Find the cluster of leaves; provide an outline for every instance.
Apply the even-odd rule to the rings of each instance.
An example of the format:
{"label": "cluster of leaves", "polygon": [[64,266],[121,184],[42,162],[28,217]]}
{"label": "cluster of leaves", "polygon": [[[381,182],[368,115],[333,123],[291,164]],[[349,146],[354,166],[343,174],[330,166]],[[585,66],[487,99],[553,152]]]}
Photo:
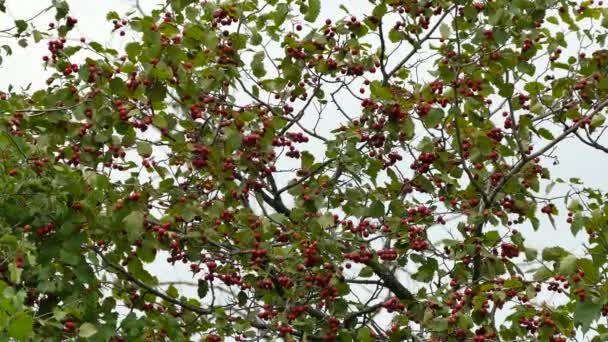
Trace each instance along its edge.
{"label": "cluster of leaves", "polygon": [[[18,339],[86,339],[97,341],[231,339],[243,341],[281,337],[287,340],[360,341],[382,340],[481,341],[533,339],[563,341],[585,333],[601,341],[607,337],[608,291],[606,275],[608,237],[606,193],[575,180],[552,179],[550,169],[557,146],[572,137],[599,151],[608,152],[602,141],[608,94],[608,50],[604,50],[608,13],[601,3],[558,0],[370,0],[366,13],[330,19],[321,18],[321,0],[235,0],[216,1],[169,0],[151,12],[108,13],[108,33],[124,38],[124,48],[112,49],[93,41],[69,39],[76,24],[65,2],[53,2],[57,14],[47,30],[39,31],[28,21],[17,21],[9,39],[48,42],[48,54],[40,57],[49,72],[46,89],[0,93],[0,336]],[[584,235],[588,256],[580,256],[557,245],[539,252],[526,245],[526,233],[557,217],[563,199],[574,237]],[[183,263],[194,278],[192,284],[164,283],[145,265],[153,263],[178,271]],[[544,186],[570,190],[563,196],[544,198]],[[545,302],[554,293],[558,302]]]}

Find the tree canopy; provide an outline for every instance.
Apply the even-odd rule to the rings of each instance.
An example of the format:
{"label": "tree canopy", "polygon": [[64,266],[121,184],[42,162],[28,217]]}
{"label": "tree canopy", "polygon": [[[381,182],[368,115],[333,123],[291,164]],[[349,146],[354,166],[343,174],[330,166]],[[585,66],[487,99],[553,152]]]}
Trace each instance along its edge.
{"label": "tree canopy", "polygon": [[[291,341],[565,341],[585,338],[599,342],[608,338],[608,208],[605,184],[584,184],[584,169],[562,178],[551,175],[563,145],[575,141],[598,153],[608,153],[605,118],[608,101],[608,8],[600,1],[534,0],[331,0],[167,0],[149,9],[136,0],[133,12],[107,14],[108,27],[99,28],[122,42],[118,48],[77,36],[78,18],[72,15],[67,1],[53,0],[47,9],[0,28],[0,56],[8,59],[15,49],[31,49],[41,43],[49,50],[40,57],[46,86],[17,89],[2,79],[0,98],[0,339],[26,341],[258,341],[280,339]],[[568,235],[581,241],[581,251],[553,244],[550,234]],[[542,249],[530,245],[528,235],[553,223]],[[173,276],[181,272],[191,277],[186,283]],[[40,25],[39,18],[46,15],[53,19]],[[2,13],[12,1],[0,1]]]}

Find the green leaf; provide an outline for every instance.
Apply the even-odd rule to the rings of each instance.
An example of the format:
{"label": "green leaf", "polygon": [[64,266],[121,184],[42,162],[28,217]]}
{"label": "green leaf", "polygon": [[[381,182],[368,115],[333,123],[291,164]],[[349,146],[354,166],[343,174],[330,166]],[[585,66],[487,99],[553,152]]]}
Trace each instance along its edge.
{"label": "green leaf", "polygon": [[133,211],[127,216],[123,219],[124,227],[127,232],[127,235],[130,241],[134,241],[138,239],[143,232],[144,214],[140,211]]}
{"label": "green leaf", "polygon": [[264,62],[265,54],[262,50],[254,55],[251,64],[251,68],[254,75],[254,76],[258,77],[262,77],[266,75],[266,71],[264,66]]}
{"label": "green leaf", "polygon": [[391,93],[388,88],[382,86],[382,83],[379,81],[372,81],[370,85],[370,87],[371,93],[373,97],[382,100],[390,100],[393,98]]}
{"label": "green leaf", "polygon": [[366,327],[363,327],[359,329],[357,335],[357,341],[364,342],[372,342],[376,340],[374,339],[376,338],[372,337],[370,328]]}
{"label": "green leaf", "polygon": [[538,134],[545,139],[549,140],[553,140],[554,138],[553,134],[547,129],[545,128],[539,128],[538,130]]}
{"label": "green leaf", "polygon": [[489,154],[492,150],[493,146],[493,144],[490,138],[489,138],[485,135],[480,135],[477,140],[477,144],[476,145],[479,149],[482,154],[485,155]]}
{"label": "green leaf", "polygon": [[252,30],[250,40],[252,45],[257,46],[261,44],[263,40],[262,36],[261,36],[257,30]]}
{"label": "green leaf", "polygon": [[149,143],[145,142],[138,142],[137,145],[137,150],[140,156],[147,158],[151,156],[153,152],[152,146]]}
{"label": "green leaf", "polygon": [[162,102],[165,98],[167,93],[167,90],[165,86],[160,82],[155,82],[154,84],[146,89],[146,94],[150,100],[154,103],[158,103]]}
{"label": "green leaf", "polygon": [[380,5],[375,6],[372,12],[372,15],[378,18],[382,17],[387,11],[387,9],[386,4],[382,3],[378,4]]}
{"label": "green leaf", "polygon": [[358,276],[364,278],[368,278],[373,276],[374,274],[373,270],[370,267],[366,266],[365,265],[360,271]]}
{"label": "green leaf", "polygon": [[406,117],[404,122],[403,125],[403,132],[404,132],[407,139],[409,140],[413,138],[415,133],[415,125],[413,121],[410,117]]}
{"label": "green leaf", "polygon": [[568,205],[567,209],[572,212],[579,212],[583,210],[584,208],[579,199],[572,199]]}
{"label": "green leaf", "polygon": [[41,32],[37,30],[33,30],[32,35],[34,39],[34,42],[37,43],[41,41],[44,37],[45,35]]}
{"label": "green leaf", "polygon": [[391,29],[389,32],[389,39],[392,43],[396,43],[402,40],[402,32],[399,31],[394,29]]}
{"label": "green leaf", "polygon": [[419,175],[414,178],[414,182],[418,184],[425,192],[430,193],[434,191],[435,187],[432,182],[428,180],[425,176],[419,174]]}
{"label": "green leaf", "polygon": [[518,64],[517,65],[517,69],[523,73],[525,73],[529,75],[529,76],[533,76],[535,72],[536,69],[534,65],[523,61]]}
{"label": "green leaf", "polygon": [[533,95],[536,95],[540,93],[545,89],[544,85],[538,82],[529,82],[531,83],[527,83],[524,87],[524,90]]}
{"label": "green leaf", "polygon": [[198,282],[197,293],[199,297],[199,298],[203,299],[207,294],[209,290],[209,286],[207,281],[203,279],[199,279]]}
{"label": "green leaf", "polygon": [[153,121],[153,123],[156,127],[161,128],[168,128],[169,126],[169,124],[166,115],[163,113],[162,113],[159,115],[154,116]]}
{"label": "green leaf", "polygon": [[301,168],[304,169],[310,169],[313,164],[315,159],[313,154],[307,151],[302,151],[300,159],[301,159]]}
{"label": "green leaf", "polygon": [[153,276],[146,270],[143,267],[143,265],[140,260],[136,258],[132,258],[128,263],[127,267],[129,272],[135,277],[147,284],[154,285],[158,283],[157,279]]}
{"label": "green leaf", "polygon": [[283,72],[285,78],[295,83],[299,82],[301,78],[302,70],[296,63],[293,63],[287,59],[285,59],[281,65],[281,69]]}
{"label": "green leaf", "polygon": [[289,12],[289,8],[287,3],[281,3],[276,6],[276,10],[273,14],[273,19],[275,23],[276,26],[281,26],[285,21]]}
{"label": "green leaf", "polygon": [[525,248],[524,252],[526,259],[526,261],[531,261],[537,258],[538,253],[537,250],[529,248]]}
{"label": "green leaf", "polygon": [[465,314],[466,315],[460,315],[458,322],[459,326],[463,329],[467,330],[474,326],[474,323],[471,317],[470,316]]}
{"label": "green leaf", "polygon": [[533,276],[533,279],[536,281],[543,281],[553,276],[553,272],[548,268],[544,266],[543,266],[536,270],[536,271]]}
{"label": "green leaf", "polygon": [[499,28],[494,31],[494,39],[495,43],[499,45],[503,45],[509,40],[510,36],[505,30]]}
{"label": "green leaf", "polygon": [[335,221],[333,215],[329,214],[331,213],[327,213],[325,214],[316,220],[321,228],[325,229],[329,227],[333,226]]}
{"label": "green leaf", "polygon": [[135,42],[130,42],[132,43],[128,43],[125,47],[125,50],[128,56],[131,61],[135,61],[137,57],[140,54],[141,50],[141,46],[139,43]]}
{"label": "green leaf", "polygon": [[228,131],[227,129],[226,146],[226,152],[229,153],[235,150],[240,145],[242,140],[242,136],[237,130],[233,129],[229,129]]}
{"label": "green leaf", "polygon": [[205,34],[201,28],[197,26],[192,25],[185,28],[186,35],[191,39],[193,39],[199,41],[204,40],[205,36]]}
{"label": "green leaf", "polygon": [[10,46],[5,44],[6,45],[2,45],[1,48],[5,50],[7,56],[13,55],[12,54],[12,50]]}
{"label": "green leaf", "polygon": [[559,272],[560,274],[569,275],[573,274],[576,270],[577,266],[577,257],[573,255],[568,255],[560,261]]}
{"label": "green leaf", "polygon": [[439,28],[440,34],[440,35],[443,39],[447,39],[449,38],[451,34],[451,30],[450,26],[445,23],[442,23]]}
{"label": "green leaf", "polygon": [[385,211],[384,206],[382,202],[377,200],[373,202],[371,206],[369,208],[369,216],[375,218],[379,218],[383,216],[384,216]]}
{"label": "green leaf", "polygon": [[437,260],[429,258],[419,267],[417,271],[412,277],[416,280],[422,282],[429,282],[433,279],[434,275],[438,268],[438,264]]}
{"label": "green leaf", "polygon": [[308,5],[308,9],[305,16],[304,15],[304,20],[308,21],[309,22],[313,22],[316,20],[320,13],[321,5],[321,1],[319,0],[309,0],[307,1]]}
{"label": "green leaf", "polygon": [[81,262],[79,253],[69,249],[65,248],[60,251],[60,257],[62,261],[70,265],[77,265]]}
{"label": "green leaf", "polygon": [[247,304],[248,296],[246,292],[244,291],[239,291],[238,296],[237,294],[237,299],[240,306],[244,306]]}
{"label": "green leaf", "polygon": [[110,21],[113,20],[118,20],[120,19],[120,15],[115,11],[111,11],[106,14],[106,20]]}
{"label": "green leaf", "polygon": [[384,162],[376,159],[369,161],[369,166],[367,169],[366,173],[370,176],[371,180],[375,183],[378,174],[380,170],[382,170],[384,166]]}
{"label": "green leaf", "polygon": [[577,302],[575,306],[574,315],[574,324],[581,327],[583,334],[587,332],[594,321],[599,318],[601,311],[602,305],[593,303],[588,301],[583,302]]}
{"label": "green leaf", "polygon": [[172,298],[177,298],[179,297],[179,293],[176,287],[171,284],[168,288],[166,292],[167,295]]}
{"label": "green leaf", "polygon": [[172,0],[171,3],[171,5],[174,11],[178,12],[182,10],[187,6],[195,1],[196,0]]}
{"label": "green leaf", "polygon": [[498,231],[488,231],[488,232],[484,234],[484,244],[488,246],[492,246],[496,244],[501,239],[500,235]]}
{"label": "green leaf", "polygon": [[79,332],[78,336],[83,338],[87,338],[91,337],[97,333],[97,328],[92,324],[87,322],[87,323],[82,324],[79,328]]}
{"label": "green leaf", "polygon": [[511,84],[506,84],[506,83],[499,86],[499,95],[505,97],[505,98],[510,97],[513,95],[514,90],[514,86]]}
{"label": "green leaf", "polygon": [[577,260],[577,265],[585,274],[584,279],[594,283],[598,281],[600,276],[598,270],[598,269],[594,264],[592,260],[588,259],[581,259],[583,258]]}
{"label": "green leaf", "polygon": [[550,261],[558,261],[562,258],[568,255],[569,253],[561,247],[548,247],[550,248],[545,248],[542,253],[542,256],[543,260]]}
{"label": "green leaf", "polygon": [[63,18],[68,14],[69,10],[69,6],[67,2],[65,1],[53,1],[56,12],[55,19],[59,20]]}
{"label": "green leaf", "polygon": [[463,13],[466,19],[473,21],[477,16],[478,14],[478,11],[474,8],[471,6],[465,6],[464,9]]}
{"label": "green leaf", "polygon": [[124,94],[127,90],[127,88],[123,80],[117,77],[114,77],[110,82],[110,90],[111,90],[113,94],[120,95]]}
{"label": "green leaf", "polygon": [[591,127],[596,128],[601,126],[605,123],[606,119],[604,115],[602,114],[597,114],[593,116],[591,123]]}
{"label": "green leaf", "polygon": [[66,317],[66,313],[57,307],[56,307],[52,309],[54,319],[61,321]]}
{"label": "green leaf", "polygon": [[16,267],[15,263],[11,263],[8,265],[10,278],[11,282],[16,284],[20,283],[22,274],[24,269]]}
{"label": "green leaf", "polygon": [[274,214],[270,214],[269,216],[272,220],[277,222],[281,224],[283,224],[287,223],[289,219],[283,214],[281,213],[272,213]]}
{"label": "green leaf", "polygon": [[569,30],[574,31],[578,31],[578,27],[575,23],[571,16],[568,9],[570,7],[566,7],[566,11],[559,11],[559,15],[561,20],[569,26]]}
{"label": "green leaf", "polygon": [[424,116],[423,120],[426,125],[431,128],[438,126],[442,122],[444,117],[444,111],[438,108],[433,108]]}
{"label": "green leaf", "polygon": [[28,25],[26,21],[22,20],[16,20],[15,23],[15,25],[17,29],[17,35],[23,32],[27,29]]}
{"label": "green leaf", "polygon": [[9,336],[10,336],[20,341],[25,341],[33,332],[33,320],[31,316],[23,312],[11,317],[8,329]]}

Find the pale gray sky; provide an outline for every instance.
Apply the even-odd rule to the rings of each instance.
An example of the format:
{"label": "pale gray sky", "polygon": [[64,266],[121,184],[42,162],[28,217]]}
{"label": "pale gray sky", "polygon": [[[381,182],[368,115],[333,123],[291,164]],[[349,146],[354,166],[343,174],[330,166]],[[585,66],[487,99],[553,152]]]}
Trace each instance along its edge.
{"label": "pale gray sky", "polygon": [[[117,0],[92,1],[88,0],[70,0],[71,14],[79,20],[76,32],[70,35],[76,39],[82,36],[109,46],[119,47],[125,39],[110,34],[112,25],[105,20],[106,13],[111,10],[123,13],[133,9],[133,1]],[[560,164],[550,168],[553,176],[567,179],[571,177],[580,177],[588,186],[606,188],[606,177],[608,170],[605,154],[589,148],[573,139],[569,142],[560,144],[557,151]],[[43,69],[41,58],[46,54],[46,41],[24,49],[17,47],[15,43],[0,39],[0,44],[12,43],[14,55],[4,58],[4,62],[0,67],[0,90],[6,90],[9,84],[16,86],[25,86],[31,82],[33,88],[43,87],[48,74]],[[519,228],[525,235],[530,246],[540,249],[546,246],[559,245],[569,250],[577,250],[582,254],[581,239],[573,238],[568,227],[565,223],[565,215],[557,219],[556,231],[544,218],[541,229],[535,233],[527,224]],[[29,0],[23,1],[7,0],[8,14],[0,15],[0,30],[12,25],[12,18],[26,18],[49,5],[49,0]],[[356,15],[368,10],[370,5],[367,0],[352,0],[348,1],[322,1],[323,5],[321,19],[327,17],[335,19],[343,16],[342,11],[338,9],[338,2],[349,2],[348,9]],[[174,280],[192,280],[191,274],[186,267],[178,267],[167,273],[167,267],[163,261],[150,266],[149,269],[163,281]],[[359,111],[359,103],[351,97],[340,104],[355,116]],[[337,113],[333,118],[327,117],[323,121],[325,128],[334,127],[339,120]],[[50,20],[51,15],[44,15],[35,22],[43,29]],[[550,195],[556,195],[565,189],[556,187]],[[145,6],[150,6],[156,1],[144,0]],[[196,289],[192,289],[187,293],[196,295]],[[564,52],[576,53],[576,49]],[[312,121],[305,125],[313,125]],[[407,52],[406,47],[402,51]]]}

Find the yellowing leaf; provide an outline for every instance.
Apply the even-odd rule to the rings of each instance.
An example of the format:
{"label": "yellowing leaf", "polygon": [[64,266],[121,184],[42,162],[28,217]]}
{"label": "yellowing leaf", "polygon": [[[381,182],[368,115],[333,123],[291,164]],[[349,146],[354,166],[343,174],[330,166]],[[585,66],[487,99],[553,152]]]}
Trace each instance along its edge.
{"label": "yellowing leaf", "polygon": [[83,338],[87,338],[91,337],[97,333],[97,329],[96,328],[93,324],[89,323],[83,323],[79,328],[79,332],[78,336]]}

